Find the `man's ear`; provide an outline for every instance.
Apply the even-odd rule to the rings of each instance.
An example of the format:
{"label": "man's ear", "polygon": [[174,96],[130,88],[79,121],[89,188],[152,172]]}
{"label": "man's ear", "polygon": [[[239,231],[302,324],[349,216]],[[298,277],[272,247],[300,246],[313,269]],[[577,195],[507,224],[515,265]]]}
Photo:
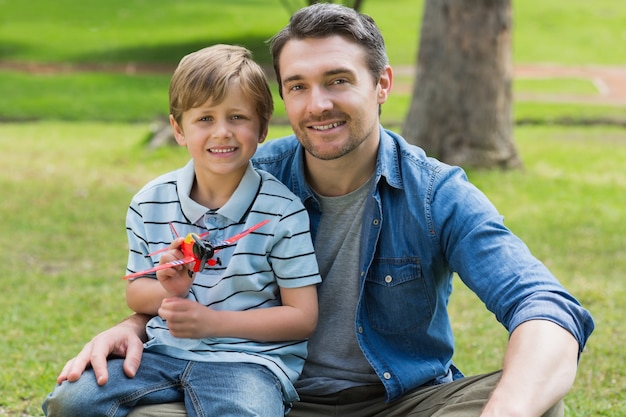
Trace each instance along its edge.
{"label": "man's ear", "polygon": [[177,143],[181,146],[186,146],[186,143],[183,130],[182,129],[178,123],[170,113],[169,118],[170,124],[172,127],[175,139]]}
{"label": "man's ear", "polygon": [[384,104],[388,98],[391,91],[393,80],[393,72],[391,67],[388,64],[383,70],[379,78],[377,86],[377,90],[378,104]]}

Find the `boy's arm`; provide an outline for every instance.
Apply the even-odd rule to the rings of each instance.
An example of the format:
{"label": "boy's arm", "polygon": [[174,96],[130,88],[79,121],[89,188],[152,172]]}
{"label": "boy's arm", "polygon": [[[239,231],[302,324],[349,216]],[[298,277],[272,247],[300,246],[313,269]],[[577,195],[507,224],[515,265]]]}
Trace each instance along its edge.
{"label": "boy's arm", "polygon": [[158,312],[161,317],[167,321],[172,336],[183,338],[231,337],[262,341],[278,341],[304,339],[310,336],[317,325],[318,309],[316,284],[298,288],[280,288],[282,305],[273,307],[241,311],[216,311],[192,301],[178,298],[168,298],[164,300]]}
{"label": "boy's arm", "polygon": [[157,313],[163,299],[171,296],[158,280],[146,277],[127,282],[126,290],[126,299],[128,307],[132,310],[137,313],[155,316]]}

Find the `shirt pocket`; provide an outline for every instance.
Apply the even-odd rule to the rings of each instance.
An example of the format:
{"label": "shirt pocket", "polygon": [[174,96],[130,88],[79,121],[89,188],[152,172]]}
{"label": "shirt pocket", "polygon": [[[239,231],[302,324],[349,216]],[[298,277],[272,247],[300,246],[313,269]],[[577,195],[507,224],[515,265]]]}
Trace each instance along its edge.
{"label": "shirt pocket", "polygon": [[373,328],[380,333],[395,334],[408,333],[430,322],[434,313],[418,258],[382,258],[374,260],[366,279],[364,298],[368,320]]}

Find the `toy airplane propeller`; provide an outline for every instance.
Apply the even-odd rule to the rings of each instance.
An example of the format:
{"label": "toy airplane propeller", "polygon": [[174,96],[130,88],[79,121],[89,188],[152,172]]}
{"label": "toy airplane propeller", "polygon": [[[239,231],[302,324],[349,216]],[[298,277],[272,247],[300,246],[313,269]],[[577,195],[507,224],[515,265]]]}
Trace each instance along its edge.
{"label": "toy airplane propeller", "polygon": [[[180,265],[184,265],[194,263],[192,270],[194,272],[201,272],[207,265],[213,266],[220,263],[212,257],[220,250],[231,245],[240,239],[269,222],[269,218],[223,241],[213,244],[203,238],[209,235],[209,231],[201,234],[189,233],[185,238],[180,248],[185,258],[158,265],[149,269],[124,276],[123,279],[129,279],[147,275],[156,271]],[[172,223],[169,224],[175,237],[178,238],[179,236]],[[169,250],[169,247],[150,253],[149,256]],[[194,275],[190,271],[190,276]]]}

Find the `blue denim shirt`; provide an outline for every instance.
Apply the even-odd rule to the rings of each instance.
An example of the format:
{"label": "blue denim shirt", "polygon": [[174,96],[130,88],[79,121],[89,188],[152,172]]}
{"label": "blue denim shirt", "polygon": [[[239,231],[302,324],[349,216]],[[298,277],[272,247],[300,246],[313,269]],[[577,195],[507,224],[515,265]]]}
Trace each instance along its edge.
{"label": "blue denim shirt", "polygon": [[[410,145],[400,136],[381,127],[374,186],[365,207],[360,254],[362,288],[354,328],[362,351],[385,386],[388,402],[421,385],[445,382],[463,376],[452,364],[454,342],[447,307],[452,288],[453,272],[457,273],[463,281],[484,303],[509,332],[525,321],[536,319],[550,320],[568,330],[577,339],[581,352],[594,326],[592,316],[565,289],[541,262],[532,256],[527,246],[503,225],[503,218],[482,192],[469,183],[463,170],[427,157],[420,148]],[[305,181],[303,150],[294,135],[269,142],[258,149],[253,161],[256,166],[273,174],[301,198],[309,213],[314,238],[322,213],[312,191]]]}

